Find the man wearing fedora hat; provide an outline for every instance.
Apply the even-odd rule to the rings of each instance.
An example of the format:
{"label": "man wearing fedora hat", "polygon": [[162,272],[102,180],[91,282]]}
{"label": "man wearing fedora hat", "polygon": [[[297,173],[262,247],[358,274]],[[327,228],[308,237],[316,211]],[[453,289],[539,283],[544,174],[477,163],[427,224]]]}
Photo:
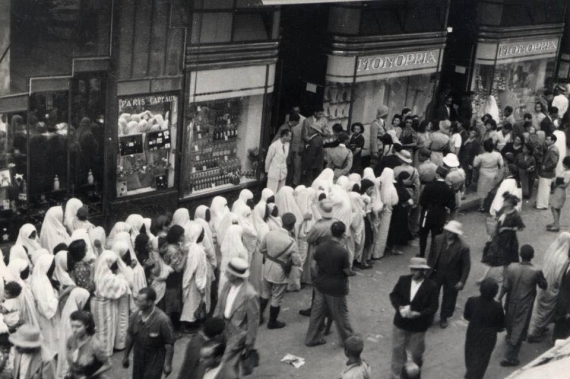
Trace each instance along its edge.
{"label": "man wearing fedora hat", "polygon": [[214,315],[222,318],[227,322],[224,334],[227,342],[227,346],[222,360],[223,370],[227,378],[239,378],[240,357],[254,350],[255,341],[257,336],[257,331],[260,318],[258,295],[254,288],[247,280],[249,276],[249,263],[242,258],[234,257],[228,263],[225,273],[227,281],[221,291],[220,296]]}
{"label": "man wearing fedora hat", "polygon": [[428,235],[431,233],[432,239],[443,232],[443,228],[446,222],[448,213],[455,209],[455,194],[445,181],[448,170],[441,166],[436,169],[436,180],[426,185],[421,193],[419,203],[421,207],[420,226],[419,236],[420,238],[420,249],[419,256],[424,257],[427,246]]}
{"label": "man wearing fedora hat", "polygon": [[415,257],[410,260],[409,268],[412,274],[401,276],[390,294],[390,300],[396,312],[393,323],[392,344],[391,379],[400,378],[401,372],[407,360],[407,352],[409,352],[414,363],[420,367],[423,363],[423,355],[425,348],[425,333],[431,322],[433,316],[438,310],[438,294],[437,285],[426,277],[426,271],[430,269],[425,258]]}
{"label": "man wearing fedora hat", "polygon": [[291,236],[295,229],[296,217],[291,213],[287,213],[282,216],[282,228],[278,230],[270,231],[265,235],[260,245],[260,251],[266,259],[263,268],[263,280],[262,291],[260,299],[260,325],[263,321],[263,312],[270,301],[270,318],[266,328],[271,329],[279,329],[285,327],[285,323],[277,320],[280,310],[283,298],[287,289],[289,273],[285,271],[284,267],[290,263],[292,266],[301,267],[301,258],[299,254],[296,239]]}
{"label": "man wearing fedora hat", "polygon": [[462,228],[462,224],[457,221],[452,220],[444,226],[444,232],[434,238],[428,258],[428,264],[431,268],[427,274],[438,286],[438,292],[443,287],[443,295],[440,314],[440,328],[446,328],[448,324],[447,319],[453,316],[455,308],[458,292],[463,289],[469,275],[471,263],[470,260],[470,251],[469,247],[461,237],[463,235]]}
{"label": "man wearing fedora hat", "polygon": [[[311,272],[310,273],[309,277],[313,278],[313,273],[311,269],[311,265],[313,260],[313,256],[318,246],[332,238],[331,229],[332,224],[337,220],[332,217],[332,203],[328,200],[323,200],[319,202],[319,208],[322,218],[316,222],[307,235],[308,250],[306,262],[303,271]],[[307,317],[311,315],[311,307],[300,310],[299,314]]]}
{"label": "man wearing fedora hat", "polygon": [[386,119],[387,119],[389,110],[387,106],[383,105],[380,105],[377,110],[376,119],[371,123],[370,130],[370,151],[371,155],[370,166],[374,168],[377,164],[380,157],[380,153],[383,148],[383,144],[381,139],[386,133]]}
{"label": "man wearing fedora hat", "polygon": [[13,369],[13,378],[22,379],[55,379],[56,377],[54,354],[43,346],[41,335],[38,327],[30,324],[24,324],[18,328],[16,332],[10,335],[9,340],[14,346]]}
{"label": "man wearing fedora hat", "polygon": [[408,178],[403,180],[403,185],[410,195],[413,203],[409,211],[408,220],[408,226],[413,239],[418,237],[418,228],[420,212],[418,204],[420,195],[420,176],[418,170],[412,166],[412,155],[408,150],[403,150],[395,155],[400,159],[401,164],[394,168],[394,177],[397,179],[402,172],[406,172],[410,175]]}

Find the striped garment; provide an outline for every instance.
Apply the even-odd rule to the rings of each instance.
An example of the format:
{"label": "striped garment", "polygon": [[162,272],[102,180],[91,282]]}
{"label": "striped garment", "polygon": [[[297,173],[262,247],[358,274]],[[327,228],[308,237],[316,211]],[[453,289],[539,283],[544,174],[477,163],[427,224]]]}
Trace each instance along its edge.
{"label": "striped garment", "polygon": [[380,214],[379,226],[376,221],[373,226],[374,235],[373,258],[382,258],[385,254],[386,244],[388,236],[392,214],[392,210],[391,207],[385,206]]}
{"label": "striped garment", "polygon": [[118,350],[123,350],[126,346],[126,341],[127,333],[131,304],[131,296],[127,295],[115,300],[116,304],[117,313],[116,314],[116,329],[114,341],[114,348]]}
{"label": "striped garment", "polygon": [[96,325],[96,336],[102,344],[105,352],[108,356],[112,356],[115,343],[117,326],[118,301],[104,298],[94,295],[91,299],[90,305],[92,314]]}

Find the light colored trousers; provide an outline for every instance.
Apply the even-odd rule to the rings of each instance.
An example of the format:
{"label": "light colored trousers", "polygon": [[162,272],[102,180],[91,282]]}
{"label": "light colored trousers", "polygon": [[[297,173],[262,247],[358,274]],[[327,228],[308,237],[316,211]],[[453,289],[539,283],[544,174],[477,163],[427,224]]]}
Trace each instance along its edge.
{"label": "light colored trousers", "polygon": [[273,191],[274,194],[276,194],[281,187],[285,186],[286,178],[284,178],[281,180],[276,179],[268,178],[267,183],[267,188]]}
{"label": "light colored trousers", "polygon": [[551,188],[552,179],[544,178],[539,176],[538,190],[537,194],[536,203],[536,208],[548,208],[549,204],[549,200]]}
{"label": "light colored trousers", "polygon": [[408,351],[413,362],[421,368],[423,363],[423,354],[425,350],[425,332],[412,332],[401,329],[393,325],[392,338],[392,344],[391,379],[399,379],[401,374],[402,369],[406,363],[408,358]]}

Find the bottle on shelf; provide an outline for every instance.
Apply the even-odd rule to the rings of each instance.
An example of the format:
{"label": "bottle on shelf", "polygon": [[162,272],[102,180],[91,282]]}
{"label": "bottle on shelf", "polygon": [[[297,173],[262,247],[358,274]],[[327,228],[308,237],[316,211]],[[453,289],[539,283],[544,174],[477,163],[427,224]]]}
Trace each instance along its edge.
{"label": "bottle on shelf", "polygon": [[60,184],[59,179],[57,175],[55,175],[53,185],[53,189],[54,191],[58,191],[60,188]]}
{"label": "bottle on shelf", "polygon": [[9,241],[9,234],[7,228],[3,228],[2,233],[2,241],[5,242]]}
{"label": "bottle on shelf", "polygon": [[87,182],[90,186],[91,185],[94,183],[94,178],[91,168],[88,173]]}

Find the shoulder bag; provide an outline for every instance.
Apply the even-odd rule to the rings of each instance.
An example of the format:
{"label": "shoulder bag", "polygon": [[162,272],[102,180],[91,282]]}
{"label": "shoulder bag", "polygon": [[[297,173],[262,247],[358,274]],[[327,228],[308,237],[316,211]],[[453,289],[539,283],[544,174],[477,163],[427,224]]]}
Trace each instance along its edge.
{"label": "shoulder bag", "polygon": [[[291,258],[290,258],[285,262],[282,261],[278,259],[280,257],[288,251],[295,242],[294,239],[284,250],[274,257],[271,256],[267,254],[267,251],[264,251],[263,254],[265,258],[270,260],[280,265],[284,272],[287,277],[290,273],[292,269],[293,263]],[[265,264],[265,259],[264,262]]]}

